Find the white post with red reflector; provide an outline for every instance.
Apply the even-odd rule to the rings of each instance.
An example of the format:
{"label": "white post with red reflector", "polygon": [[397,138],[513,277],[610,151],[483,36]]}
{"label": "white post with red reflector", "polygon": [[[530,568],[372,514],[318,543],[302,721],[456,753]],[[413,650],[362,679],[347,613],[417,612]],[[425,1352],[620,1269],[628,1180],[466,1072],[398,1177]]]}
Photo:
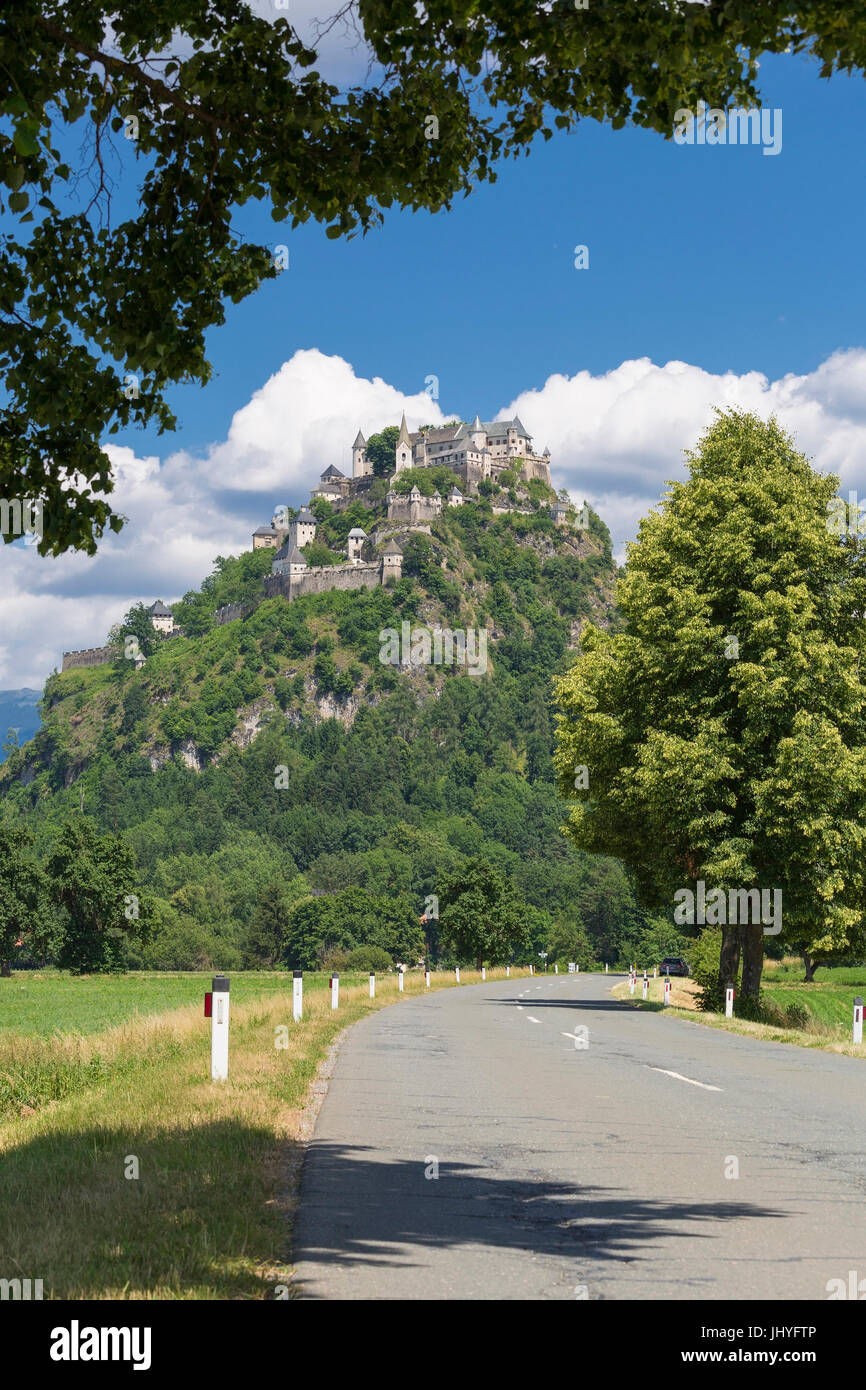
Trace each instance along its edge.
{"label": "white post with red reflector", "polygon": [[293,973],[293,1021],[298,1022],[302,1020],[303,1002],[303,975],[301,970],[295,970]]}
{"label": "white post with red reflector", "polygon": [[665,977],[664,986],[664,1005],[667,1006],[670,1004],[671,992],[671,981],[669,975]]}
{"label": "white post with red reflector", "polygon": [[213,978],[210,998],[212,1027],[211,1052],[211,1075],[213,1080],[226,1080],[228,1076],[229,995],[230,983],[227,977],[219,975]]}
{"label": "white post with red reflector", "polygon": [[862,1044],[863,1038],[863,1000],[861,996],[856,996],[854,1000],[853,1025],[853,1042],[856,1044]]}
{"label": "white post with red reflector", "polygon": [[460,984],[460,968],[455,966],[455,973],[456,983]]}
{"label": "white post with red reflector", "polygon": [[339,976],[335,975],[330,978],[331,996],[331,1009],[337,1009],[339,1002]]}
{"label": "white post with red reflector", "polygon": [[725,995],[725,1018],[733,1018],[733,1011],[735,992],[733,984],[729,984],[726,988]]}

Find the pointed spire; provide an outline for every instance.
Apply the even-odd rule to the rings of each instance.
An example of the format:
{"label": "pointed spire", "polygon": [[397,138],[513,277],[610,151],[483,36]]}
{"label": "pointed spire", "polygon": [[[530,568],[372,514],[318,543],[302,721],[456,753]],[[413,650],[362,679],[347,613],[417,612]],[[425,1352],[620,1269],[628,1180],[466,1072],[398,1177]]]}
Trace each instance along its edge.
{"label": "pointed spire", "polygon": [[405,412],[403,412],[397,444],[411,445],[406,419]]}
{"label": "pointed spire", "polygon": [[361,430],[359,429],[358,433],[353,445],[354,449],[366,447],[366,441]]}
{"label": "pointed spire", "polygon": [[472,432],[483,432],[483,427],[478,414],[477,413],[471,427]]}

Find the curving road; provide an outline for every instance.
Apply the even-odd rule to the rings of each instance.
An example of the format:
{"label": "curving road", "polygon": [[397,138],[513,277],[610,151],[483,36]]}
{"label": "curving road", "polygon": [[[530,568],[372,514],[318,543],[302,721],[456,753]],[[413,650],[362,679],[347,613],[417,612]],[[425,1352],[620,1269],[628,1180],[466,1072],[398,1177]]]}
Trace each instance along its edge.
{"label": "curving road", "polygon": [[322,1299],[828,1299],[827,1281],[866,1273],[866,1063],[856,1059],[746,1038],[630,1007],[609,998],[614,977],[561,975],[457,988],[403,1001],[362,1020],[345,1037],[305,1164],[295,1231],[295,1296]]}

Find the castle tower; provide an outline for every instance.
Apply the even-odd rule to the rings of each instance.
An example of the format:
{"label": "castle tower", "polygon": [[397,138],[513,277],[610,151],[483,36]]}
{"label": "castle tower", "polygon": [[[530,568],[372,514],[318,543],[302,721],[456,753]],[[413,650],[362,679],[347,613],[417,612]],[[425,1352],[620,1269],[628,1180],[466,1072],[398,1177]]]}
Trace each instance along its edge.
{"label": "castle tower", "polygon": [[412,467],[413,461],[413,450],[407,426],[405,411],[402,416],[400,431],[395,448],[395,473],[399,474],[403,469]]}
{"label": "castle tower", "polygon": [[368,462],[366,452],[366,441],[360,428],[354,442],[352,451],[353,473],[354,478],[368,476],[373,473],[372,463]]}
{"label": "castle tower", "polygon": [[479,417],[477,414],[469,430],[469,434],[472,440],[476,452],[480,452],[487,447],[487,434]]}
{"label": "castle tower", "polygon": [[356,527],[348,532],[347,543],[347,558],[352,563],[357,563],[360,561],[362,548],[367,536],[363,529]]}
{"label": "castle tower", "polygon": [[402,575],[402,564],[403,552],[392,538],[382,553],[381,562],[381,580],[382,584],[399,581]]}

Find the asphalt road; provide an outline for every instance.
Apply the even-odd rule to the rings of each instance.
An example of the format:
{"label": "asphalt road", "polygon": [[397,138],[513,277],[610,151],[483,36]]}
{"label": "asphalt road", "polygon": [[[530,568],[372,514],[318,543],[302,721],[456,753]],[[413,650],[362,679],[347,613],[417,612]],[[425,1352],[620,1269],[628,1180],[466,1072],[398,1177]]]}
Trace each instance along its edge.
{"label": "asphalt road", "polygon": [[614,977],[561,975],[462,987],[413,998],[369,1016],[350,1030],[341,1050],[304,1167],[295,1233],[296,1295],[324,1299],[828,1299],[827,1280],[866,1276],[866,1063],[857,1059],[757,1041],[630,1007],[609,998]]}

